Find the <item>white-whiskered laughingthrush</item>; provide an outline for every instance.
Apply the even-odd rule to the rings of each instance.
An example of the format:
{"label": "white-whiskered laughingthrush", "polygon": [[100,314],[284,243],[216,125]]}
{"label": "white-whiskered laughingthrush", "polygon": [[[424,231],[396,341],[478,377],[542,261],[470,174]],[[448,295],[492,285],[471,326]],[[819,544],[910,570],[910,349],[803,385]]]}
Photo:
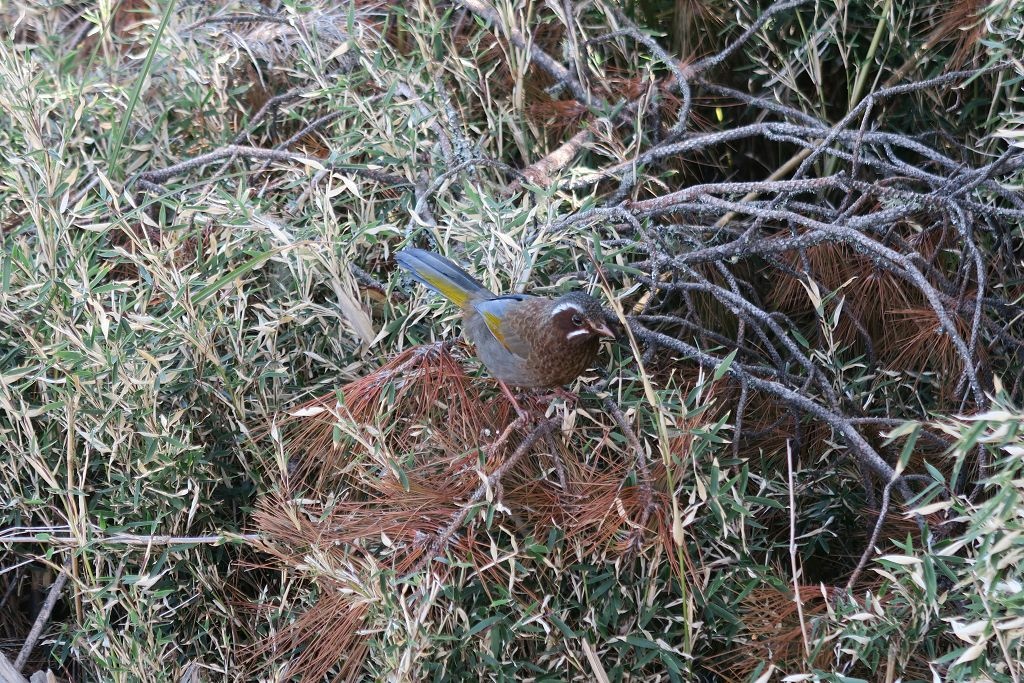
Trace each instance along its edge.
{"label": "white-whiskered laughingthrush", "polygon": [[463,313],[463,335],[476,346],[477,355],[493,376],[503,384],[527,388],[557,388],[569,383],[591,366],[598,352],[601,337],[613,337],[598,301],[584,292],[571,292],[554,299],[521,294],[501,295],[494,294],[449,259],[423,249],[407,248],[395,254],[397,262],[420,282],[457,305]]}

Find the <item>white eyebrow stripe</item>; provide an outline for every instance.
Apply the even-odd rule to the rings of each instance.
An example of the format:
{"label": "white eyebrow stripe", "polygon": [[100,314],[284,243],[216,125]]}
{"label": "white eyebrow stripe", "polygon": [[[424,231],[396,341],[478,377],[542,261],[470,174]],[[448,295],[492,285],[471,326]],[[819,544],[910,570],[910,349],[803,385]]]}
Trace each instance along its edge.
{"label": "white eyebrow stripe", "polygon": [[574,330],[566,335],[566,339],[571,339],[577,336],[583,335],[587,335],[591,334],[591,330],[585,328],[583,329]]}
{"label": "white eyebrow stripe", "polygon": [[567,310],[574,310],[582,315],[583,311],[576,303],[569,301],[558,304],[551,310],[551,316],[553,317]]}

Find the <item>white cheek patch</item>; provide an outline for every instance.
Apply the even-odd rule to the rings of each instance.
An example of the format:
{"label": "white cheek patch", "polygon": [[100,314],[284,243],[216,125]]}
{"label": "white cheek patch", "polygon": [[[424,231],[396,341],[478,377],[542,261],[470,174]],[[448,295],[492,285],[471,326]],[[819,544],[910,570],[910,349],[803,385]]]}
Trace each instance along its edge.
{"label": "white cheek patch", "polygon": [[583,310],[576,304],[572,302],[564,302],[555,306],[551,311],[551,318],[555,317],[561,313],[568,310],[572,310],[580,314],[583,314]]}
{"label": "white cheek patch", "polygon": [[592,330],[586,329],[579,329],[568,333],[566,336],[566,340],[572,339],[579,336],[590,335]]}

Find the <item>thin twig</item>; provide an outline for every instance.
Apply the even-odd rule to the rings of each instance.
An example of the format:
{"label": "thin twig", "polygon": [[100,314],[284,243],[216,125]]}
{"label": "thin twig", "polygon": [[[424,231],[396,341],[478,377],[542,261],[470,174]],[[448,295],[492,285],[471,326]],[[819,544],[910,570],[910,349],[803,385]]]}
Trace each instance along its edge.
{"label": "thin twig", "polygon": [[452,516],[450,522],[429,541],[423,556],[418,562],[412,573],[420,571],[442,552],[468,516],[474,505],[484,498],[487,492],[497,487],[503,477],[533,446],[541,438],[559,425],[559,419],[555,418],[538,423],[512,454],[486,478],[485,482],[481,484],[464,504]]}
{"label": "thin twig", "polygon": [[209,16],[192,23],[179,30],[184,33],[190,32],[204,25],[219,24],[242,24],[265,23],[274,23],[287,25],[291,23],[291,18],[284,16],[265,14],[244,14],[240,13],[218,16]]}
{"label": "thin twig", "polygon": [[21,672],[27,662],[37,643],[61,594],[64,586],[68,578],[71,561],[70,556],[51,586],[46,598],[28,635],[14,663],[15,670]]}
{"label": "thin twig", "polygon": [[[834,429],[846,439],[856,457],[862,460],[874,471],[887,480],[893,478],[894,470],[853,426],[842,415],[827,408],[801,392],[774,381],[758,377],[734,359],[726,372],[735,377],[742,375],[752,388],[760,390],[777,398],[801,412],[820,419]],[[684,354],[708,369],[716,370],[723,361],[683,341],[649,329],[630,319],[630,327],[637,338],[647,343],[657,344]],[[897,488],[905,499],[910,500],[912,493],[906,484],[898,479]]]}
{"label": "thin twig", "polygon": [[898,482],[902,482],[902,478],[894,473],[893,477],[889,480],[883,490],[881,507],[870,538],[864,551],[846,586],[846,591],[850,593],[873,555],[887,515],[891,498],[891,490]]}
{"label": "thin twig", "polygon": [[605,101],[588,91],[564,66],[540,48],[517,29],[504,25],[497,11],[479,0],[459,0],[459,4],[492,24],[496,33],[505,36],[517,48],[527,53],[529,59],[540,68],[548,73],[557,83],[565,85],[570,91],[575,99],[593,109],[605,110],[609,107]]}
{"label": "thin twig", "polygon": [[242,156],[287,163],[299,163],[321,169],[323,165],[318,159],[287,151],[237,145],[228,145],[207,153],[186,160],[162,169],[143,172],[138,176],[138,180],[159,185],[175,176],[198,168],[218,160]]}
{"label": "thin twig", "polygon": [[217,535],[185,536],[163,535],[143,535],[119,533],[109,534],[96,530],[85,539],[75,536],[61,536],[52,534],[59,529],[51,527],[16,527],[0,532],[0,544],[30,543],[44,545],[84,547],[114,545],[145,546],[174,545],[218,545],[233,542],[254,542],[263,538],[258,534],[234,534],[228,533]]}

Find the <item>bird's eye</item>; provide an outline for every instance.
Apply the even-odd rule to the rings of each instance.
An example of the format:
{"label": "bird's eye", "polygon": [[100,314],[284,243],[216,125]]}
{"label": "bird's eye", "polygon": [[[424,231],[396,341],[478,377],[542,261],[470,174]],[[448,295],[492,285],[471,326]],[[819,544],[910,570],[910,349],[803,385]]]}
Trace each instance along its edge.
{"label": "bird's eye", "polygon": [[573,324],[578,327],[583,326],[584,322],[581,316],[577,315],[574,315],[571,320]]}

